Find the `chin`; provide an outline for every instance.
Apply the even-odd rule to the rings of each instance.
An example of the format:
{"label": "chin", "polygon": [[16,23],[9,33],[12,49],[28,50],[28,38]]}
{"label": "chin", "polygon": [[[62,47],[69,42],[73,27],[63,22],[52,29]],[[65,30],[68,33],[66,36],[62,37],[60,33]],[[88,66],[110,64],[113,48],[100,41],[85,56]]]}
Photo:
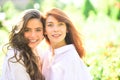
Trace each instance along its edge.
{"label": "chin", "polygon": [[36,46],[34,45],[29,45],[30,48],[34,48]]}

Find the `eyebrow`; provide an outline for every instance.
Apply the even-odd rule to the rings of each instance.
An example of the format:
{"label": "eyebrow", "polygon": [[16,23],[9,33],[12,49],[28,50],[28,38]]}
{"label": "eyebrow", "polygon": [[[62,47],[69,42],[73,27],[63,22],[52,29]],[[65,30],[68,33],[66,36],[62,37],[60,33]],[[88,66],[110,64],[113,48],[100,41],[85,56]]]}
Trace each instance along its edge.
{"label": "eyebrow", "polygon": [[54,23],[51,21],[47,22],[45,23]]}
{"label": "eyebrow", "polygon": [[[34,29],[39,29],[37,28],[42,29],[43,29],[43,27],[37,27]],[[32,29],[28,27],[27,27],[24,29]]]}

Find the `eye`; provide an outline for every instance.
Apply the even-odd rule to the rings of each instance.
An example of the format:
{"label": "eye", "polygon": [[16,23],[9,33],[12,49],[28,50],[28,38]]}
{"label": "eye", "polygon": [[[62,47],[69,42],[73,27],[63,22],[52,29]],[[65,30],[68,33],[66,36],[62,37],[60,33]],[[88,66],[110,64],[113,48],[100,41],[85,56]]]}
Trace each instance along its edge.
{"label": "eye", "polygon": [[31,31],[27,28],[23,31],[26,32]]}
{"label": "eye", "polygon": [[42,31],[42,30],[43,29],[40,28],[36,29],[37,32]]}
{"label": "eye", "polygon": [[45,26],[51,27],[54,25],[50,23]]}
{"label": "eye", "polygon": [[57,25],[61,26],[66,24],[63,22],[58,22],[60,23]]}

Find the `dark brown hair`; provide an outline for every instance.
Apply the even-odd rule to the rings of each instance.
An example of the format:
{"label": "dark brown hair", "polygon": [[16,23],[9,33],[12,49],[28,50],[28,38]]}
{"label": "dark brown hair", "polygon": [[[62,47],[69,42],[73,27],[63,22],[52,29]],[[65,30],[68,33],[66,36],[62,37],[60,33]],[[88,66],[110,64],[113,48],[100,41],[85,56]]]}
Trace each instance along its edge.
{"label": "dark brown hair", "polygon": [[[68,33],[66,33],[66,35],[65,40],[67,44],[74,44],[76,49],[78,53],[81,58],[85,55],[85,52],[83,47],[82,42],[80,35],[80,33],[78,32],[73,24],[70,19],[62,10],[55,8],[52,9],[47,12],[46,13],[45,18],[46,18],[51,15],[57,19],[58,21],[63,22],[65,23],[67,27]],[[46,37],[46,38],[49,43],[49,40],[47,36]]]}
{"label": "dark brown hair", "polygon": [[[30,9],[26,11],[25,10],[24,14],[23,14],[21,19],[18,24],[15,25],[11,32],[10,36],[9,43],[8,47],[12,47],[14,50],[15,55],[8,60],[11,61],[10,59],[15,58],[16,58],[16,62],[20,62],[22,59],[23,63],[23,64],[26,68],[26,70],[30,76],[31,80],[44,80],[44,77],[42,76],[40,68],[38,68],[42,65],[37,64],[41,62],[40,61],[38,57],[36,57],[36,56],[32,51],[30,47],[29,48],[28,43],[24,36],[24,29],[25,29],[27,24],[30,19],[36,18],[40,20],[43,24],[43,28],[44,26],[44,18],[40,12],[38,10],[34,9]],[[17,56],[19,51],[19,53],[20,53],[18,58]]]}

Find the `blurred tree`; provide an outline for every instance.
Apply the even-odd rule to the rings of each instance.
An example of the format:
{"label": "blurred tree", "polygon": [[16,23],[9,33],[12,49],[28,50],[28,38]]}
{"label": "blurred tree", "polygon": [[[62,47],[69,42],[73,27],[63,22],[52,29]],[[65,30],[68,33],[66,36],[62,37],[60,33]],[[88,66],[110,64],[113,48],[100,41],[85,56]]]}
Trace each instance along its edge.
{"label": "blurred tree", "polygon": [[117,1],[112,1],[110,5],[109,3],[108,14],[112,19],[116,20],[120,20],[120,0],[115,0]]}
{"label": "blurred tree", "polygon": [[26,9],[34,8],[34,4],[38,2],[35,2],[38,0],[29,0],[29,2],[26,6]]}
{"label": "blurred tree", "polygon": [[17,15],[17,11],[12,1],[7,1],[7,3],[6,1],[2,7],[2,10],[5,14],[6,18],[4,19],[10,19],[14,16]]}
{"label": "blurred tree", "polygon": [[82,8],[83,8],[83,12],[82,10],[84,17],[85,15],[85,19],[87,19],[88,18],[91,11],[94,11],[92,12],[96,14],[97,13],[94,7],[90,1],[91,0],[85,0],[84,4]]}
{"label": "blurred tree", "polygon": [[57,8],[64,9],[67,5],[67,4],[59,0],[56,0],[55,4],[53,5],[56,6]]}
{"label": "blurred tree", "polygon": [[1,20],[0,23],[0,28],[4,27],[3,26]]}
{"label": "blurred tree", "polygon": [[56,0],[43,0],[41,6],[41,10],[44,11],[45,11],[53,7],[57,7],[55,5]]}

